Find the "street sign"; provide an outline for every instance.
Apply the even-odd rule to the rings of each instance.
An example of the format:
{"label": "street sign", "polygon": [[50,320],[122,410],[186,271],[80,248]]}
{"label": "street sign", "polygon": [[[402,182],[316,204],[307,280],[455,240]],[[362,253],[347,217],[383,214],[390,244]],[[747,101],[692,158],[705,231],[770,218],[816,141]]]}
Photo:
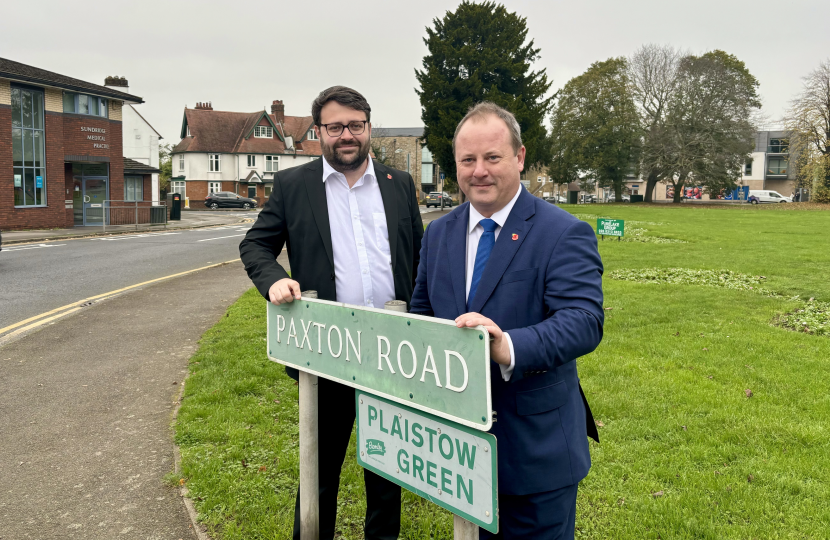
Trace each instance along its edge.
{"label": "street sign", "polygon": [[439,175],[440,180],[444,181],[446,176],[444,172],[440,172]]}
{"label": "street sign", "polygon": [[357,458],[360,465],[471,522],[493,533],[498,533],[497,465],[496,436],[468,428],[364,392],[356,392],[357,422]]}
{"label": "street sign", "polygon": [[599,218],[597,221],[597,234],[601,236],[613,236],[620,237],[624,236],[624,220],[607,219]]}
{"label": "street sign", "polygon": [[483,327],[458,329],[453,321],[320,300],[304,299],[276,306],[268,302],[268,356],[273,361],[377,395],[479,430],[488,430],[492,423],[490,380],[489,335]]}

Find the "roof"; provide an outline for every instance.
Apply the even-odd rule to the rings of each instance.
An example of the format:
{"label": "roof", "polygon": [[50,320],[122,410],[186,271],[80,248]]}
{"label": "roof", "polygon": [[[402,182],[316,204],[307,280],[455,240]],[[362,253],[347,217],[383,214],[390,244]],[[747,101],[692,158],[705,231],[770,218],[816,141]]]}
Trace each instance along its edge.
{"label": "roof", "polygon": [[161,171],[149,165],[124,157],[123,159],[124,169],[124,174],[147,174],[160,173]]}
{"label": "roof", "polygon": [[143,98],[123,92],[45,70],[6,59],[0,57],[0,77],[57,87],[75,91],[92,93],[98,96],[113,98],[136,103],[144,103]]}
{"label": "roof", "polygon": [[375,137],[413,137],[422,138],[424,134],[424,127],[400,128],[388,128],[378,127],[378,128],[373,129]]}
{"label": "roof", "polygon": [[[313,122],[311,116],[303,117],[286,116],[282,123],[277,122],[275,115],[268,114],[263,111],[247,113],[185,108],[182,130],[183,138],[173,149],[171,153],[194,152],[240,153],[265,154],[285,154],[294,152],[286,147],[284,140],[286,136],[292,136],[294,143],[294,148],[298,154],[317,156],[323,155],[319,141],[302,141]],[[253,135],[254,127],[260,124],[265,117],[276,130],[274,138],[258,138]],[[191,135],[187,136],[187,128],[189,126]]]}

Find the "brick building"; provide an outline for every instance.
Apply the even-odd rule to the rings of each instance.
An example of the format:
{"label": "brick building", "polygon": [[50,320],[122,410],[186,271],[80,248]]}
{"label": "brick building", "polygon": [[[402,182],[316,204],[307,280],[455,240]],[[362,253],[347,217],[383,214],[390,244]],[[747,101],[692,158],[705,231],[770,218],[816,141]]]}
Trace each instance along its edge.
{"label": "brick building", "polygon": [[279,170],[301,165],[322,156],[320,144],[312,128],[312,116],[286,116],[283,101],[274,100],[269,114],[265,111],[249,113],[215,111],[210,103],[197,103],[195,109],[185,108],[181,131],[181,140],[171,152],[172,166],[171,191],[182,194],[191,208],[201,208],[208,193],[227,191],[257,199],[260,207],[270,195],[275,175]]}
{"label": "brick building", "polygon": [[122,149],[122,111],[125,104],[142,104],[143,99],[118,89],[101,86],[9,60],[0,58],[0,229],[59,228],[100,224],[110,217],[107,207],[114,206],[111,201],[144,201],[144,194],[150,194],[152,173],[159,171],[151,167],[127,164],[126,169]]}
{"label": "brick building", "polygon": [[439,165],[434,160],[432,154],[423,142],[424,127],[417,128],[374,128],[372,135],[372,146],[377,157],[388,166],[407,172],[411,175],[418,190],[419,198],[423,199],[430,192],[439,190],[441,186]]}

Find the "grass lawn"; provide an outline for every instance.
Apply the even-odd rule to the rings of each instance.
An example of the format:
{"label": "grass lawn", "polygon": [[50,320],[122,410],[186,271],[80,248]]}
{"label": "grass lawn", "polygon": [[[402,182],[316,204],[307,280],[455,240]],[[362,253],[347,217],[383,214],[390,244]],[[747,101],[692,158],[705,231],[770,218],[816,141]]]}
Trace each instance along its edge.
{"label": "grass lawn", "polygon": [[[795,332],[771,325],[780,315],[800,308],[808,298],[830,303],[830,213],[782,205],[745,208],[624,204],[565,206],[566,210],[594,224],[597,216],[623,219],[634,236],[623,242],[607,239],[599,243],[607,274],[604,280],[606,315],[605,338],[597,351],[578,360],[582,383],[600,427],[601,445],[591,443],[593,468],[579,489],[576,538],[607,539],[673,538],[706,539],[830,538],[830,337]],[[297,387],[281,367],[266,360],[264,301],[251,289],[204,338],[194,358],[176,428],[176,440],[182,451],[182,474],[202,519],[215,539],[290,539],[298,471]],[[679,283],[663,284],[611,279],[611,271],[675,267],[694,270],[731,270],[751,277],[764,276],[762,288],[779,295],[773,297],[755,291]],[[355,462],[354,438],[342,474],[338,527],[341,538],[361,539],[365,504],[360,467]],[[452,539],[451,515],[405,491],[402,539]]]}

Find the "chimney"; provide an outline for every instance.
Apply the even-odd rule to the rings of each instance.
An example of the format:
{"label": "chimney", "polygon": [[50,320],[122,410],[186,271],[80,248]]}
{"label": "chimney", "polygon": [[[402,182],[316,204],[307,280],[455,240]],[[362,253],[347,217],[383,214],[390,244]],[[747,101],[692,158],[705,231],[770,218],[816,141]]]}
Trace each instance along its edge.
{"label": "chimney", "polygon": [[123,77],[115,76],[109,76],[105,78],[105,82],[104,86],[110,88],[123,92],[128,93],[129,91],[129,85],[127,79]]}
{"label": "chimney", "polygon": [[198,110],[208,110],[212,111],[213,110],[212,106],[212,102],[197,102],[195,108]]}
{"label": "chimney", "polygon": [[275,121],[278,123],[284,123],[285,119],[284,109],[284,105],[282,100],[273,100],[271,108],[271,112],[275,117]]}

